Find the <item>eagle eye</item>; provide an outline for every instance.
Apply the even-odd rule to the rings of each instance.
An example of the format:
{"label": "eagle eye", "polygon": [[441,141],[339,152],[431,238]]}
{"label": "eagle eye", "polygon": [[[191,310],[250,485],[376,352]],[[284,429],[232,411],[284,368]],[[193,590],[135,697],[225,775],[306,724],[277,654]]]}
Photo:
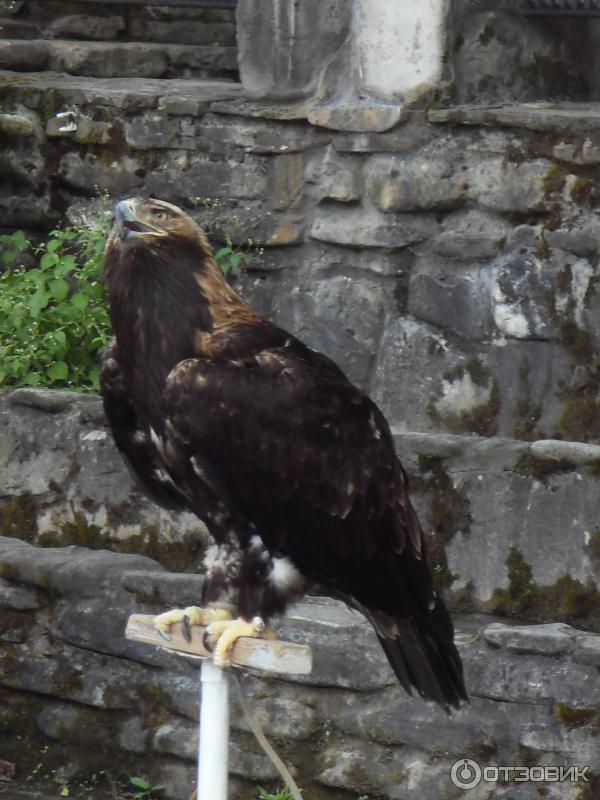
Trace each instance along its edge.
{"label": "eagle eye", "polygon": [[170,213],[164,210],[160,209],[152,209],[152,215],[155,220],[162,222],[167,222],[170,218]]}

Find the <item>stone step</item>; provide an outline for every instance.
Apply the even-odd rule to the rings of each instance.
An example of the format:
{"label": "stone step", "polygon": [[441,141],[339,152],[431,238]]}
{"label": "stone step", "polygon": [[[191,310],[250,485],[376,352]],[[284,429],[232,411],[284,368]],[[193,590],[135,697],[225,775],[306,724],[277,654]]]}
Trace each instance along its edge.
{"label": "stone step", "polygon": [[[140,78],[99,78],[42,72],[0,71],[0,97],[7,108],[11,103],[33,109],[43,110],[47,103],[47,97],[50,93],[58,107],[65,105],[83,108],[87,114],[97,105],[132,111],[167,108],[169,114],[199,115],[207,111],[213,102],[232,100],[240,96],[242,85],[231,81],[174,78],[170,79]],[[20,135],[34,135],[35,127],[28,132],[22,127]],[[0,115],[0,132],[8,132],[2,128],[2,116],[8,115]],[[27,115],[23,115],[22,125],[27,126]]]}
{"label": "stone step", "polygon": [[189,20],[165,21],[143,19],[133,20],[128,30],[128,38],[143,41],[204,45],[236,46],[236,26],[232,23],[221,23],[207,24],[201,21]]}
{"label": "stone step", "polygon": [[25,6],[21,0],[22,9],[19,17],[36,20],[38,24],[47,26],[57,19],[72,16],[86,16],[92,18],[120,15],[134,20],[145,19],[164,21],[177,21],[186,20],[200,22],[207,24],[218,23],[235,24],[235,10],[223,8],[206,8],[202,6],[160,5],[146,5],[142,3],[125,3],[113,2],[103,3],[86,0],[28,0]]}
{"label": "stone step", "polygon": [[80,14],[60,17],[45,25],[40,27],[40,38],[51,39],[119,40],[180,44],[236,47],[236,26],[231,23],[218,23],[208,24],[202,21],[194,20],[163,21],[143,19],[134,19],[128,26],[122,16],[103,16],[93,17]]}
{"label": "stone step", "polygon": [[40,37],[39,26],[30,22],[8,17],[0,16],[0,39],[35,39]]}
{"label": "stone step", "polygon": [[237,51],[235,47],[203,45],[169,44],[130,42],[97,42],[77,40],[6,40],[0,41],[0,69],[19,71],[48,70],[82,76],[105,78],[119,78],[123,77],[144,78],[194,77],[201,78],[215,77],[236,79],[237,73]]}
{"label": "stone step", "polygon": [[116,4],[102,8],[83,4],[59,7],[44,3],[19,16],[13,15],[0,5],[0,38],[51,39],[78,39],[106,41],[126,41],[161,42],[177,44],[236,46],[236,32],[235,15],[232,11],[172,8],[170,15],[165,13],[168,9],[156,10],[151,14],[141,6],[129,8],[135,13],[123,13],[123,8]]}

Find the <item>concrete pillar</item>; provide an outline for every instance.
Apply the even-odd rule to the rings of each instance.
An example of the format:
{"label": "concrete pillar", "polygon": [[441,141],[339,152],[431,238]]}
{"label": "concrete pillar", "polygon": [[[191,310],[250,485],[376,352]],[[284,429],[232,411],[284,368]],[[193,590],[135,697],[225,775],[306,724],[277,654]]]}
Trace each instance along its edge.
{"label": "concrete pillar", "polygon": [[360,94],[389,100],[410,101],[437,84],[441,78],[446,39],[446,23],[449,0],[360,0],[355,0],[355,18],[353,27],[357,68],[357,87]]}
{"label": "concrete pillar", "polygon": [[318,91],[324,79],[328,64],[347,39],[350,33],[353,0],[239,0],[237,10],[238,55],[241,81],[247,94],[255,98],[297,98],[306,97]]}
{"label": "concrete pillar", "polygon": [[402,108],[441,81],[446,42],[446,25],[450,0],[239,0],[237,13],[240,76],[246,93],[254,99],[306,99],[307,117],[314,124],[341,130],[360,131],[379,131],[388,129],[400,120]]}

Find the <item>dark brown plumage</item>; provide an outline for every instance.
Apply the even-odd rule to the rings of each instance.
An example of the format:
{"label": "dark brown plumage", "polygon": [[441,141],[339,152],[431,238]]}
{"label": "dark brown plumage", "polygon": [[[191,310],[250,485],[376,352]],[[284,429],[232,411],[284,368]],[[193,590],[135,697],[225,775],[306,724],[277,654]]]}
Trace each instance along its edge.
{"label": "dark brown plumage", "polygon": [[102,390],[106,412],[117,444],[143,488],[154,501],[169,508],[192,510],[205,522],[217,545],[209,552],[203,602],[232,602],[244,618],[268,617],[280,612],[313,581],[363,612],[372,623],[402,685],[449,708],[466,699],[460,659],[453,642],[453,627],[446,609],[433,589],[419,523],[408,497],[406,476],[395,454],[388,423],[372,401],[348,381],[333,362],[258,315],[225,283],[204,233],[180,209],[160,201],[137,198],[119,203],[106,251],[106,270],[115,340],[103,356]]}

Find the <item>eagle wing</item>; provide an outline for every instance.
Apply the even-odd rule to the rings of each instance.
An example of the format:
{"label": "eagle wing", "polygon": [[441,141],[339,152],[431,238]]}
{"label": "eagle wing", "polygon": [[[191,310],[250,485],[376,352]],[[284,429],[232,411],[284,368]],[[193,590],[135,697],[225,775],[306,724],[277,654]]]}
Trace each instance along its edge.
{"label": "eagle wing", "polygon": [[433,589],[422,551],[422,532],[408,496],[405,475],[396,457],[388,424],[374,403],[349,382],[333,362],[292,339],[291,346],[271,347],[238,361],[190,359],[180,363],[169,375],[164,397],[167,433],[172,457],[171,474],[191,491],[190,466],[200,480],[224,493],[228,506],[234,501],[242,515],[252,523],[271,552],[288,555],[305,575],[326,585],[367,608],[376,608],[388,614],[410,615],[417,606],[425,610],[432,603]]}
{"label": "eagle wing", "polygon": [[147,496],[160,506],[174,510],[185,510],[188,506],[187,499],[178,489],[157,457],[157,453],[148,431],[140,422],[131,397],[127,391],[119,359],[117,342],[113,340],[103,353],[101,367],[101,381],[104,409],[116,444],[123,456],[129,471]]}

